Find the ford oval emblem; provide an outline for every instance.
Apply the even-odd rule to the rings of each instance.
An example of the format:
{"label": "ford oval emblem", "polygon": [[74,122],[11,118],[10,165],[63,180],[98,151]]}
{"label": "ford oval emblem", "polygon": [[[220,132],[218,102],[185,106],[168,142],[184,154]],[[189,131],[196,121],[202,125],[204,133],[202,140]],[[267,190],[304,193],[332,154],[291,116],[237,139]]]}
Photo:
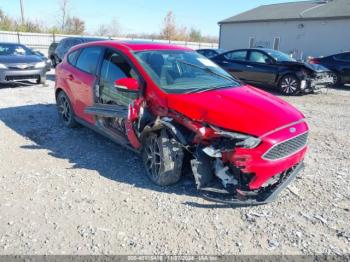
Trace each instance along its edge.
{"label": "ford oval emblem", "polygon": [[295,133],[297,131],[296,128],[292,127],[294,128],[290,128],[290,132],[293,133]]}

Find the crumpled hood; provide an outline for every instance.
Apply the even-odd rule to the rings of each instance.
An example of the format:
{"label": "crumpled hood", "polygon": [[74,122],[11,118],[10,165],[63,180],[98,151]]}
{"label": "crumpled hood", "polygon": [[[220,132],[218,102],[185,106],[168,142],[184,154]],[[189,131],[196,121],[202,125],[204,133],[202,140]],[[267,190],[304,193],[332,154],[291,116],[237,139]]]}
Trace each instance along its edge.
{"label": "crumpled hood", "polygon": [[295,108],[283,100],[263,91],[250,86],[243,86],[241,87],[235,87],[227,89],[221,89],[202,93],[184,94],[172,94],[168,95],[168,107],[188,117],[193,120],[207,123],[229,130],[257,136],[261,136],[282,126],[295,122],[304,118],[304,115]]}
{"label": "crumpled hood", "polygon": [[290,61],[282,61],[278,63],[282,65],[293,66],[297,66],[304,67],[315,72],[325,72],[330,71],[329,69],[321,65],[317,64],[312,64],[304,62]]}
{"label": "crumpled hood", "polygon": [[37,55],[29,55],[25,56],[19,55],[10,55],[8,56],[0,56],[0,63],[7,64],[30,64],[40,62],[45,60],[41,57]]}

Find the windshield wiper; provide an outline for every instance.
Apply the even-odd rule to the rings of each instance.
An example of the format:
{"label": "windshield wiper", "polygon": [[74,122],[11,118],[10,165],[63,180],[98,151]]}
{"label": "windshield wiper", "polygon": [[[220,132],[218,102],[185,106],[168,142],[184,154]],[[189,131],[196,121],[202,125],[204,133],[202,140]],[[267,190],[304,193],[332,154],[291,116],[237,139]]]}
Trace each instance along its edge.
{"label": "windshield wiper", "polygon": [[197,68],[202,69],[202,70],[207,72],[213,75],[215,75],[230,81],[234,81],[234,78],[232,78],[228,76],[223,75],[214,71],[208,67],[205,67],[194,64],[183,60],[177,60],[178,62]]}
{"label": "windshield wiper", "polygon": [[224,89],[225,88],[229,88],[233,86],[231,85],[228,85],[224,86],[219,86],[204,88],[199,88],[185,92],[185,94],[200,93],[206,92],[214,90]]}

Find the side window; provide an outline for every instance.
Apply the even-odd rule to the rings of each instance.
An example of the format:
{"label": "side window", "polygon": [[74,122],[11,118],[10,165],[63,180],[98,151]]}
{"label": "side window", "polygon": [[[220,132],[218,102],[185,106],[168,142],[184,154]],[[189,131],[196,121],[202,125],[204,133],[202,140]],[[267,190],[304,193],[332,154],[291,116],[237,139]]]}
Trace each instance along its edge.
{"label": "side window", "polygon": [[65,40],[61,40],[61,41],[58,46],[56,50],[56,53],[58,51],[59,52],[63,52],[66,41]]}
{"label": "side window", "polygon": [[208,58],[212,58],[216,56],[217,55],[216,52],[212,51],[213,50],[208,50],[207,52],[207,56]]}
{"label": "side window", "polygon": [[125,58],[118,53],[111,50],[108,50],[105,54],[103,59],[101,73],[101,81],[104,83],[108,83],[114,85],[114,82],[119,79],[124,78],[133,78],[137,79],[137,75],[136,74],[130,65],[125,59]]}
{"label": "side window", "polygon": [[256,51],[251,51],[250,54],[249,61],[251,62],[262,63],[266,63],[266,60],[270,59],[269,58],[268,56],[260,52]]}
{"label": "side window", "polygon": [[206,51],[204,50],[198,50],[197,52],[204,56],[206,56]]}
{"label": "side window", "polygon": [[89,47],[82,50],[77,61],[76,66],[78,68],[81,70],[91,74],[94,74],[96,70],[99,60],[99,58],[101,54],[101,48],[99,47]]}
{"label": "side window", "polygon": [[229,60],[242,61],[246,61],[247,51],[234,51],[236,52],[231,52],[224,54],[224,57]]}
{"label": "side window", "polygon": [[71,40],[67,39],[67,41],[66,39],[62,45],[62,52],[66,53],[69,49],[70,48],[70,44]]}
{"label": "side window", "polygon": [[343,54],[339,54],[334,56],[336,60],[338,60],[350,62],[350,53],[341,53]]}
{"label": "side window", "polygon": [[115,87],[115,81],[124,78],[133,78],[139,81],[139,78],[137,74],[126,59],[118,53],[112,50],[107,50],[104,55],[102,65],[100,77],[100,97],[103,103],[112,103],[124,106],[128,106],[133,100],[137,98],[137,94],[118,91]]}
{"label": "side window", "polygon": [[77,50],[75,51],[70,53],[67,58],[69,64],[70,64],[74,66],[75,66],[78,56],[79,52],[79,50]]}

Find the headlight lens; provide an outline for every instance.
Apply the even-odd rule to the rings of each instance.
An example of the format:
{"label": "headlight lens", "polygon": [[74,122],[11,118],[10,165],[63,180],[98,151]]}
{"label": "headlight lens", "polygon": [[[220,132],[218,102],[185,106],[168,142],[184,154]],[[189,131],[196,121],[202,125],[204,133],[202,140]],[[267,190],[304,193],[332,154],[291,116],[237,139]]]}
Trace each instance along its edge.
{"label": "headlight lens", "polygon": [[261,143],[261,139],[254,137],[249,137],[243,141],[236,144],[237,146],[241,146],[241,147],[250,149],[255,148]]}
{"label": "headlight lens", "polygon": [[5,65],[0,63],[0,69],[7,69],[7,66]]}
{"label": "headlight lens", "polygon": [[35,67],[36,68],[42,68],[46,66],[46,63],[44,62],[40,62],[36,64]]}
{"label": "headlight lens", "polygon": [[213,129],[217,135],[221,135],[221,136],[238,140],[242,140],[241,141],[236,143],[237,146],[249,149],[255,148],[260,145],[261,141],[261,139],[252,136],[234,132],[225,131],[212,126]]}

